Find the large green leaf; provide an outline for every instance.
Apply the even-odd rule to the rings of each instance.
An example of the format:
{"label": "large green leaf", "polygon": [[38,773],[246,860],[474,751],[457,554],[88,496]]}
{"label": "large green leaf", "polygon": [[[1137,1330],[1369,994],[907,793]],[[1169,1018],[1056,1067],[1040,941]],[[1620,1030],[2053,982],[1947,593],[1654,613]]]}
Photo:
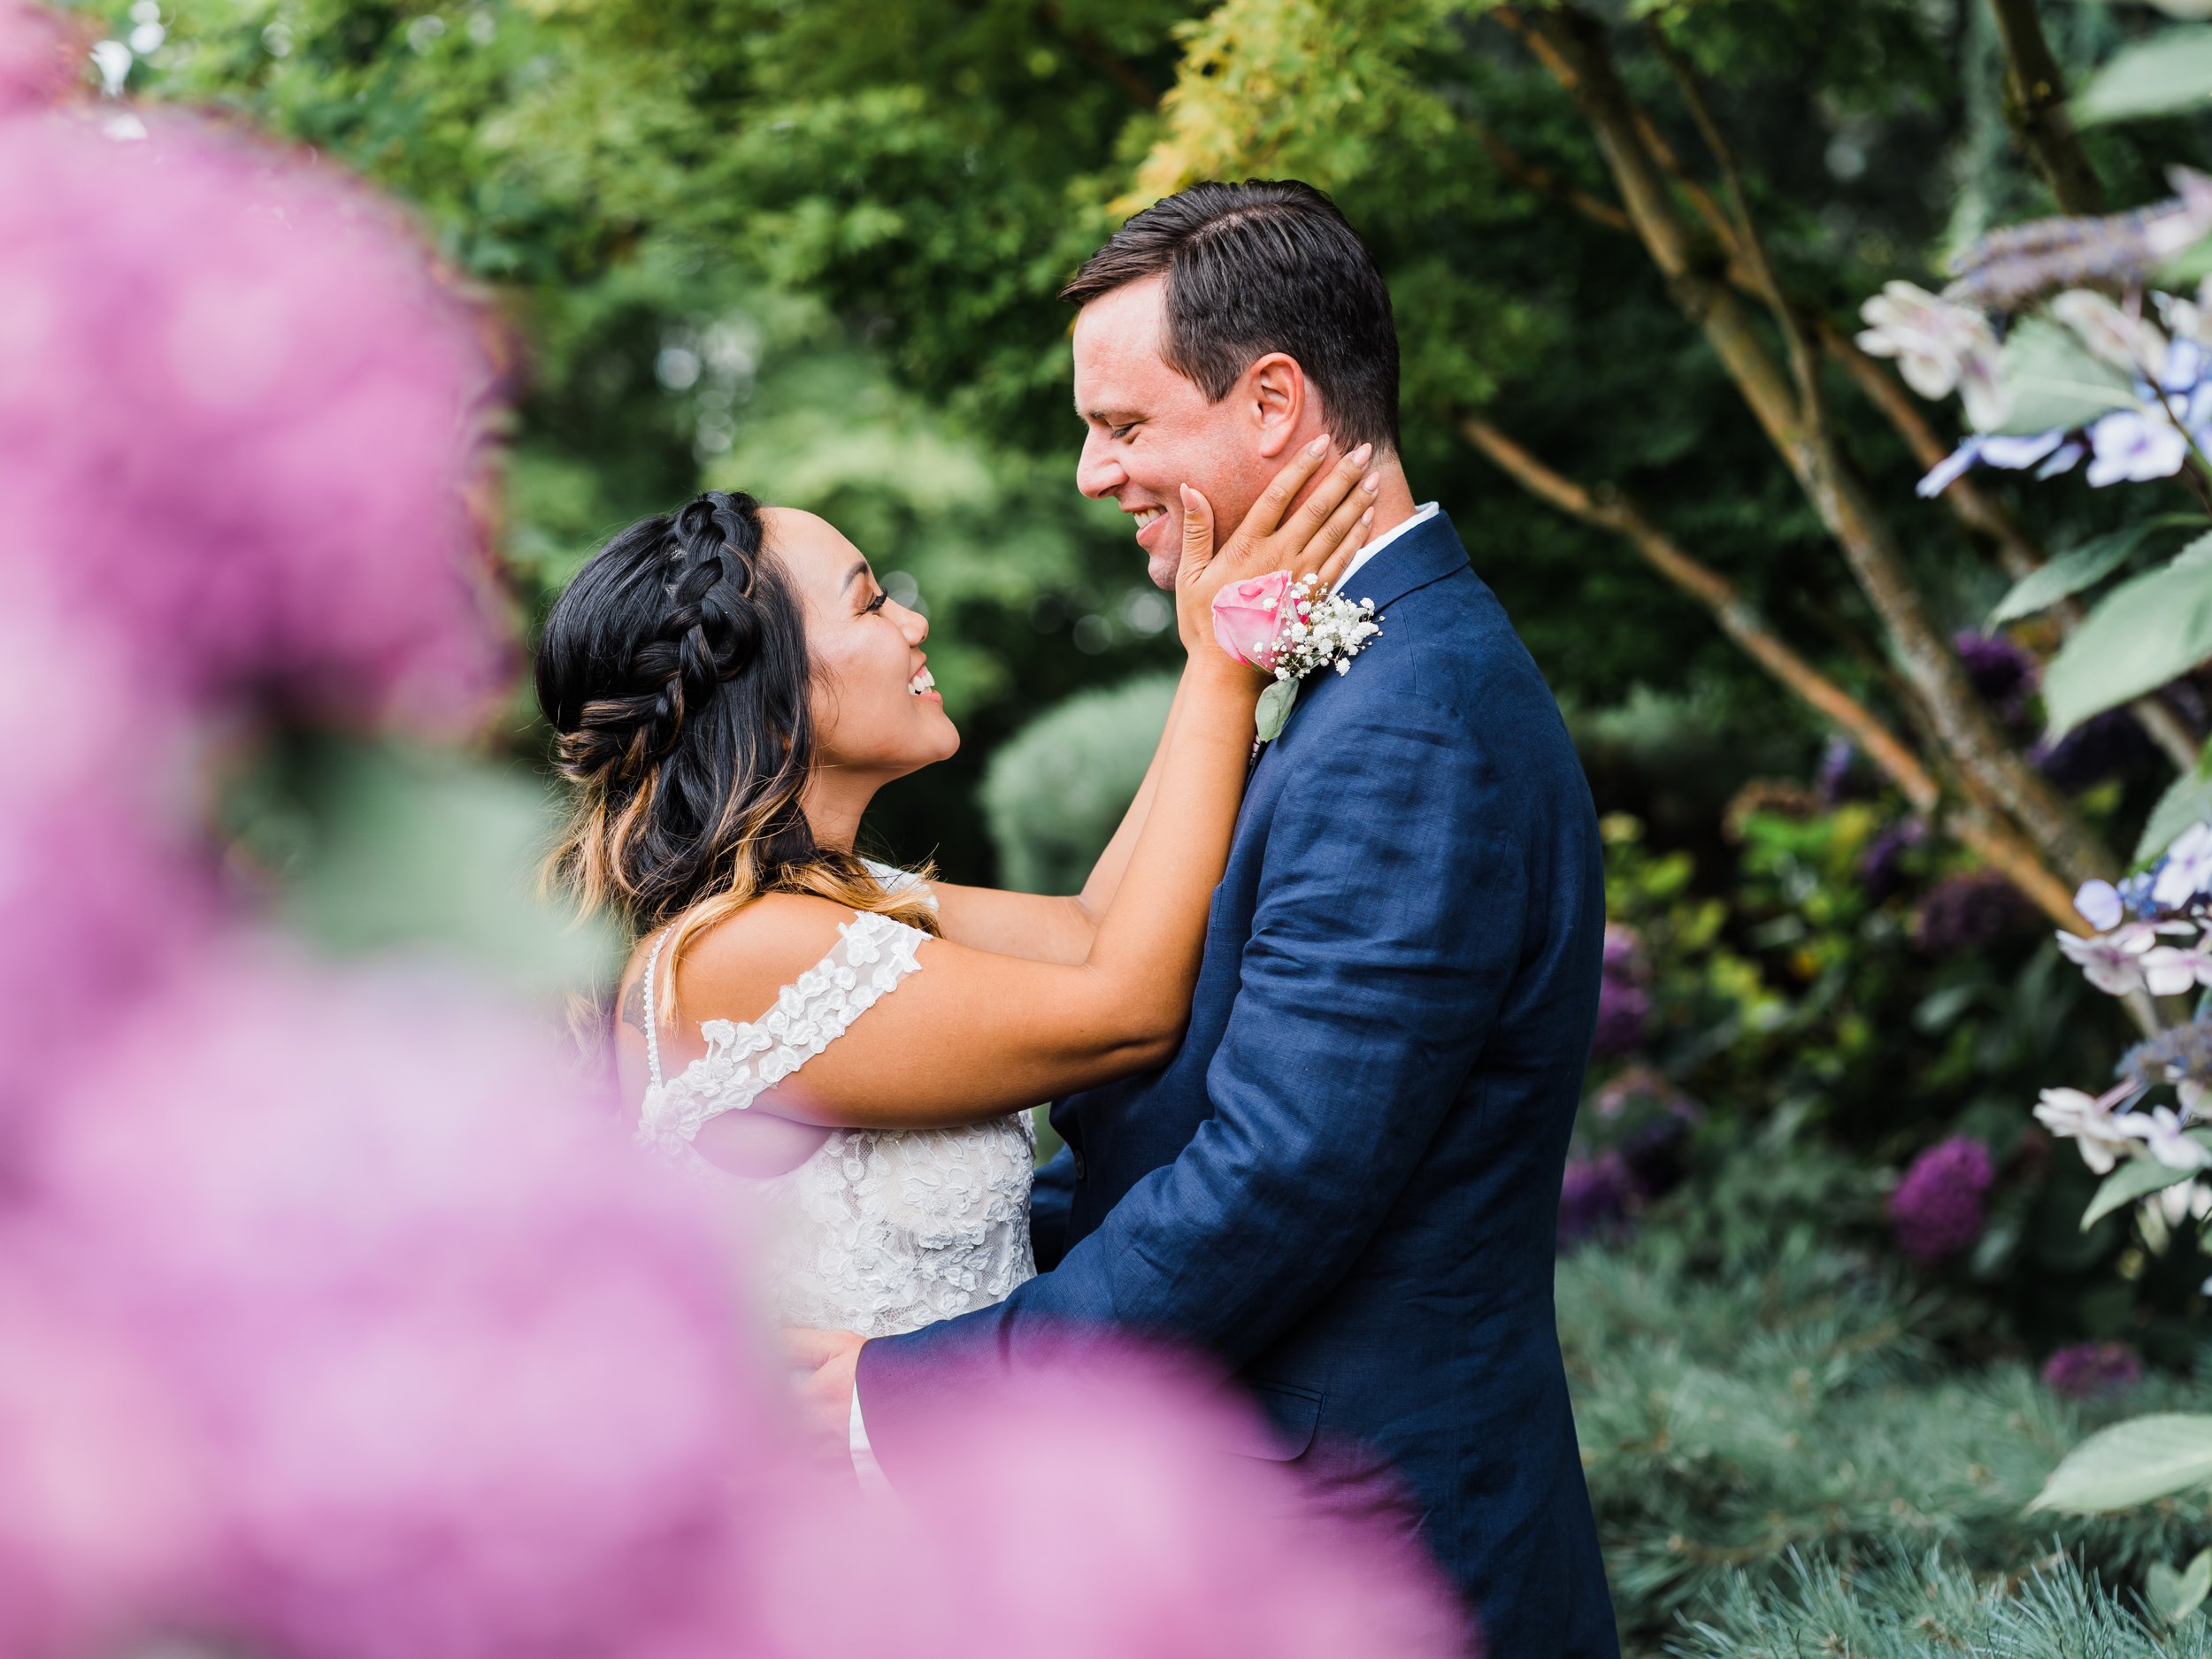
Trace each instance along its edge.
{"label": "large green leaf", "polygon": [[2193,767],[2173,780],[2154,808],[2143,829],[2133,855],[2136,864],[2146,864],[2162,854],[2183,831],[2198,822],[2212,819],[2212,744],[2208,744]]}
{"label": "large green leaf", "polygon": [[2077,1514],[2097,1514],[2133,1507],[2212,1481],[2212,1414],[2157,1414],[2120,1423],[2093,1435],[2065,1456],[2029,1507],[2029,1511],[2051,1509]]}
{"label": "large green leaf", "polygon": [[2054,737],[2090,717],[2163,685],[2212,657],[2212,534],[2196,540],[2165,567],[2124,583],[2100,603],[2048,665],[2043,694]]}
{"label": "large green leaf", "polygon": [[2057,557],[2020,580],[1993,611],[1985,626],[1989,630],[2038,611],[2092,586],[2119,568],[2151,535],[2162,529],[2202,524],[2201,515],[2175,513],[2157,515],[2093,539]]}
{"label": "large green leaf", "polygon": [[2147,1195],[2192,1178],[2198,1171],[2174,1168],[2147,1157],[2125,1161],[2104,1179],[2081,1218],[2080,1227],[2084,1233],[2108,1215]]}
{"label": "large green leaf", "polygon": [[2078,126],[2172,113],[2201,107],[2212,101],[2212,27],[2197,27],[2171,29],[2121,50],[2070,103],[2070,113]]}
{"label": "large green leaf", "polygon": [[2010,396],[2009,412],[2002,422],[1986,430],[1995,434],[2024,435],[2078,428],[2116,409],[2137,407],[2138,401],[2128,374],[2093,356],[2072,331],[2044,317],[2030,316],[2016,323],[2002,347],[1999,373]]}

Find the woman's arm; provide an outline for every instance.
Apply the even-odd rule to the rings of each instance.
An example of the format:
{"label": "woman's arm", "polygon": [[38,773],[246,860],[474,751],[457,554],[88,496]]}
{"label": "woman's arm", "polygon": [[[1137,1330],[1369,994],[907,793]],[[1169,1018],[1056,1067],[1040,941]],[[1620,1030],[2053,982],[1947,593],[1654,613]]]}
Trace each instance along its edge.
{"label": "woman's arm", "polygon": [[[1261,676],[1213,645],[1210,601],[1225,582],[1286,566],[1304,574],[1342,563],[1363,537],[1371,493],[1358,487],[1365,450],[1341,463],[1286,524],[1278,521],[1321,459],[1302,450],[1217,555],[1202,498],[1186,515],[1185,566],[1179,582],[1179,619],[1189,659],[1173,729],[1160,755],[1150,807],[1082,962],[1032,961],[936,938],[921,946],[920,966],[777,1091],[771,1110],[814,1122],[862,1127],[907,1127],[980,1120],[1155,1064],[1171,1052],[1185,1019],[1201,956],[1207,905],[1223,869],[1246,774]],[[700,940],[677,973],[685,1028],[706,1018],[756,1018],[786,985],[827,954],[847,914],[822,899],[783,894],[761,899]],[[678,1064],[697,1045],[667,1044]]]}
{"label": "woman's arm", "polygon": [[1099,921],[1112,902],[1148,818],[1163,762],[1185,698],[1184,680],[1179,680],[1165,724],[1139,789],[1079,895],[1051,896],[939,882],[932,883],[942,936],[957,943],[1035,960],[1072,964],[1086,960],[1096,936]]}

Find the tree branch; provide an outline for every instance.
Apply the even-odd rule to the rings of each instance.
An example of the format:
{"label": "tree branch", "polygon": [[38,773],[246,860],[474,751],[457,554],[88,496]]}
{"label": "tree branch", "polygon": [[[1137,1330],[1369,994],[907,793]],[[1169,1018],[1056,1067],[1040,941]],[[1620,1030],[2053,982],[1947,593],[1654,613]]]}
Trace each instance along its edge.
{"label": "tree branch", "polygon": [[1625,234],[1632,230],[1627,217],[1618,207],[1606,202],[1522,155],[1492,128],[1477,119],[1469,118],[1470,129],[1485,148],[1501,173],[1534,192],[1558,200],[1593,222],[1615,232]]}
{"label": "tree branch", "polygon": [[1561,4],[1524,24],[1568,70],[1568,87],[1590,121],[1632,223],[1685,314],[1696,323],[1829,529],[1883,623],[1901,663],[1970,790],[2013,819],[2071,880],[2114,874],[2117,865],[2062,797],[2016,753],[1972,690],[1947,640],[1933,623],[1869,491],[1824,422],[1809,422],[1739,293],[1699,265],[1695,239],[1676,209],[1666,177],[1639,134],[1633,106],[1613,66],[1602,25],[1571,4]]}
{"label": "tree branch", "polygon": [[1824,426],[1827,416],[1819,382],[1819,357],[1814,334],[1786,293],[1753,216],[1743,176],[1733,152],[1713,114],[1693,65],[1674,47],[1655,18],[1647,19],[1647,32],[1655,50],[1673,76],[1710,156],[1718,169],[1730,206],[1731,234],[1724,239],[1747,273],[1754,292],[1764,300],[1784,338],[1793,376],[1798,387],[1803,422],[1810,427]]}
{"label": "tree branch", "polygon": [[1465,415],[1458,422],[1463,435],[1525,489],[1573,518],[1622,537],[1663,577],[1705,606],[1729,637],[1785,687],[1852,739],[1922,815],[1937,817],[1945,827],[2015,884],[2060,926],[2078,933],[2088,929],[2073,907],[2070,889],[2055,875],[2026,839],[1994,817],[1969,806],[1946,805],[1938,780],[1920,758],[1869,708],[1783,641],[1730,580],[1683,549],[1630,500],[1616,492],[1594,490],[1555,471],[1480,416]]}
{"label": "tree branch", "polygon": [[2062,212],[2077,215],[2101,215],[2108,211],[2108,196],[2066,111],[2066,82],[2042,28],[2034,0],[1990,0],[2008,62],[2005,110],[2008,121],[2027,150]]}

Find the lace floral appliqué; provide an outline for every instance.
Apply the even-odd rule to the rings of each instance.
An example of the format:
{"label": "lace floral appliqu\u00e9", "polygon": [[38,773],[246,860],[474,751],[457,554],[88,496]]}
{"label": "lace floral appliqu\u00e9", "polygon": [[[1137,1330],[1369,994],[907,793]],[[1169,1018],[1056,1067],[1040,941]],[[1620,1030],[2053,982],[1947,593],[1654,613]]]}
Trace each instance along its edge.
{"label": "lace floral appliqu\u00e9", "polygon": [[[1034,1272],[1026,1217],[1035,1134],[1025,1112],[994,1120],[955,1128],[900,1131],[839,1130],[796,1169],[753,1187],[768,1214],[770,1248],[766,1293],[779,1322],[882,1337],[997,1302]],[[780,992],[774,1007],[757,1022],[705,1021],[700,1027],[708,1051],[674,1078],[662,1079],[649,994],[660,949],[657,944],[647,966],[649,1082],[635,1138],[717,1180],[733,1180],[701,1159],[692,1143],[709,1118],[749,1108],[758,1096],[797,1071],[919,966],[917,952],[928,935],[887,917],[863,911],[840,928],[840,941],[825,959]]]}

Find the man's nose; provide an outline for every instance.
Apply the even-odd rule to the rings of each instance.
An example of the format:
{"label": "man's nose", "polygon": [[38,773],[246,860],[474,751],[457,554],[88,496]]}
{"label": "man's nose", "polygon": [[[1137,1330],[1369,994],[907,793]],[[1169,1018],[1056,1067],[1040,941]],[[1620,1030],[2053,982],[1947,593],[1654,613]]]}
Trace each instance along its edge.
{"label": "man's nose", "polygon": [[1118,461],[1111,457],[1109,440],[1096,431],[1087,433],[1079,460],[1077,481],[1080,494],[1094,499],[1105,497],[1125,482],[1125,476]]}

